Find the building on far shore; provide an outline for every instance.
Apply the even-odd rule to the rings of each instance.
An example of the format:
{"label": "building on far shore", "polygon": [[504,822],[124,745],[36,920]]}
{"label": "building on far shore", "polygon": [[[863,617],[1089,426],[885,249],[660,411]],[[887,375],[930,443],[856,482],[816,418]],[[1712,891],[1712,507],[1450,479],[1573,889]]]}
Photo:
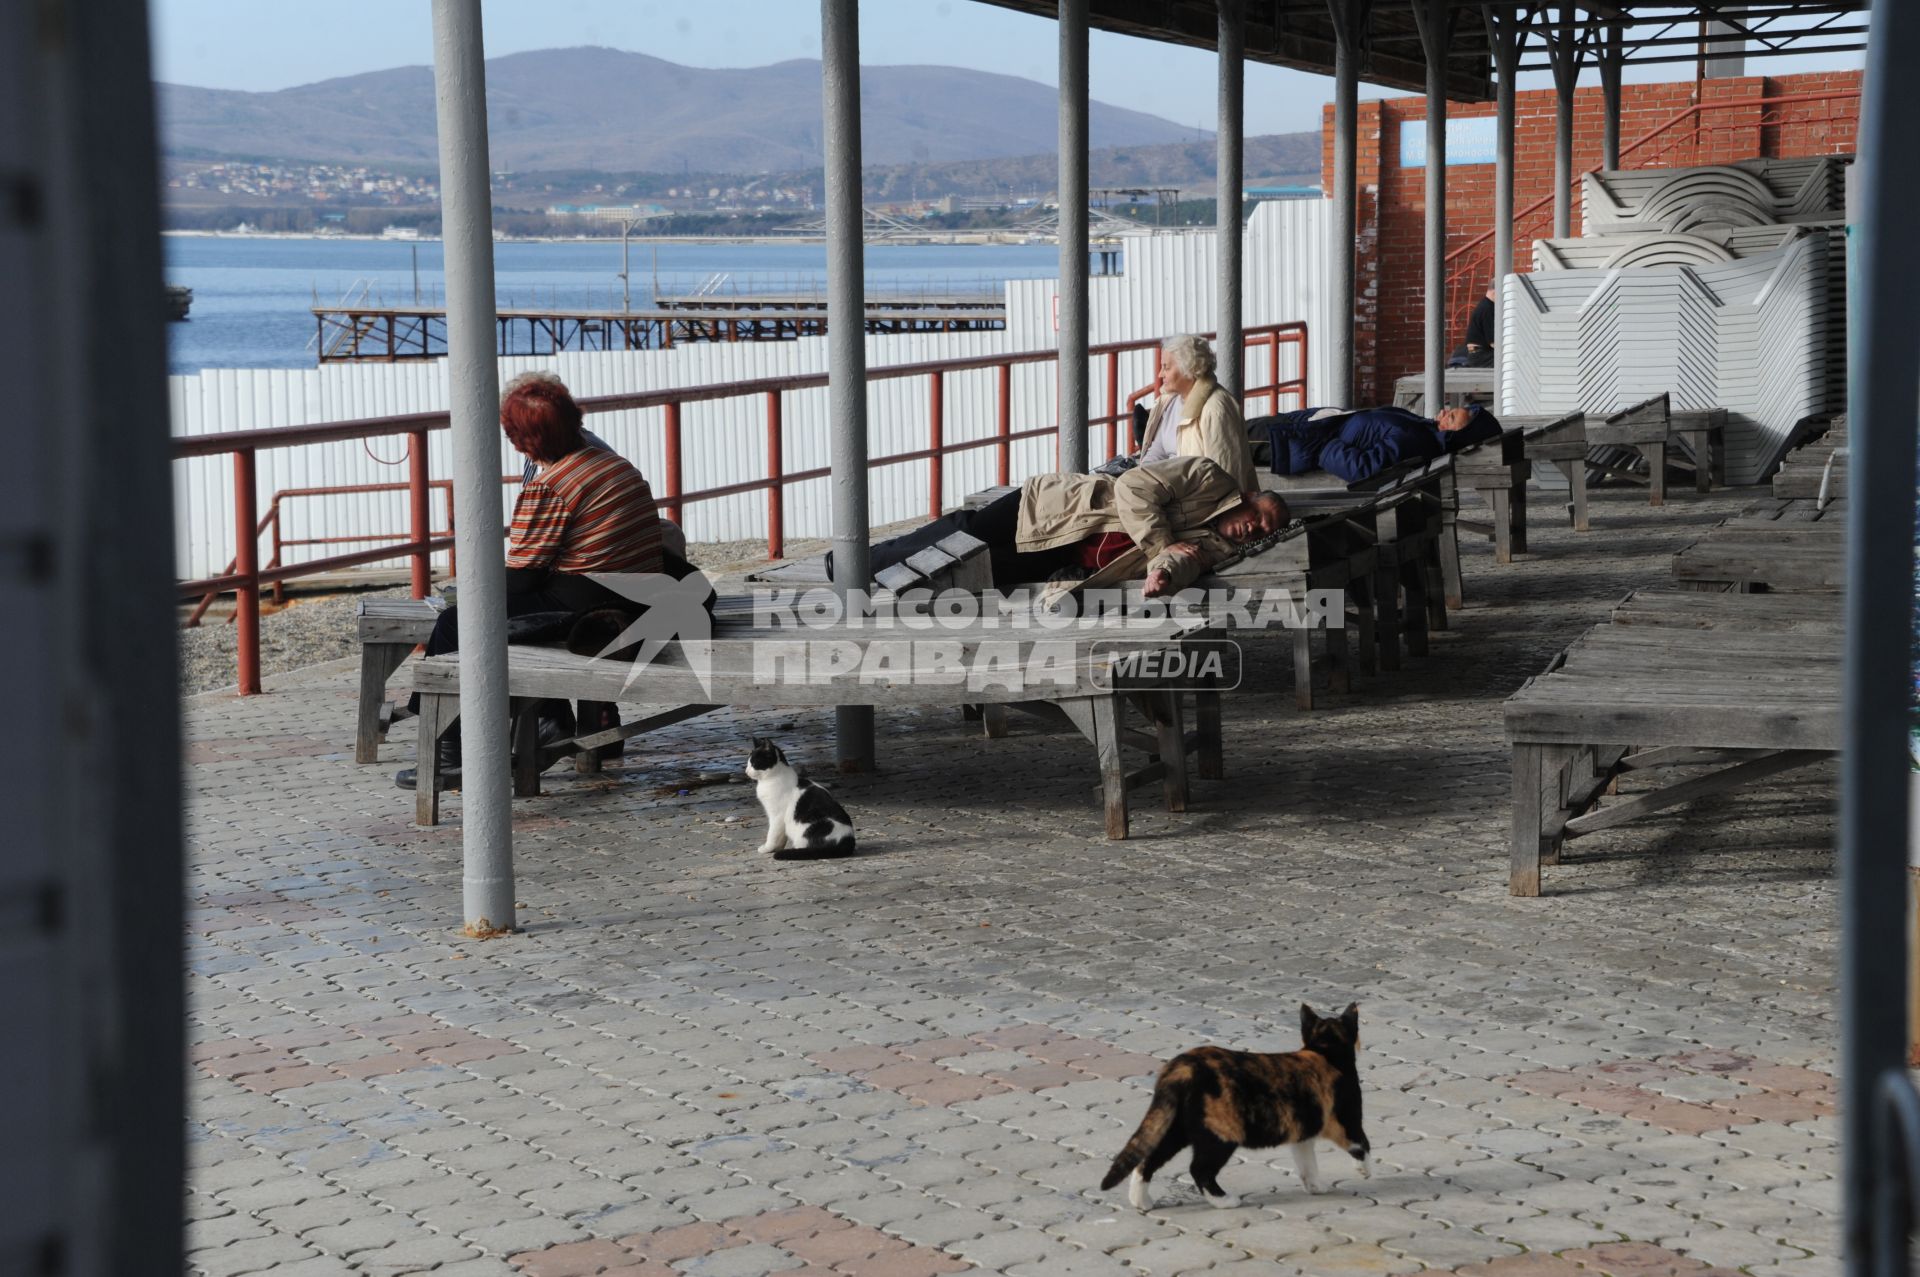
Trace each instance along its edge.
{"label": "building on far shore", "polygon": [[658,204],[604,205],[580,205],[563,203],[548,206],[545,211],[548,216],[577,218],[584,221],[599,222],[624,222],[641,221],[668,216],[670,211]]}

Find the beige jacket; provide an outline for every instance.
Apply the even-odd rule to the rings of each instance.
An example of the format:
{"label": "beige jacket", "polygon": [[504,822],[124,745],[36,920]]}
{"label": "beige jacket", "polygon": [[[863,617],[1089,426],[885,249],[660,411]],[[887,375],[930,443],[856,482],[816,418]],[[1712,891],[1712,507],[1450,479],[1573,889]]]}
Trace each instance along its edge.
{"label": "beige jacket", "polygon": [[[1232,475],[1243,491],[1258,489],[1258,483],[1251,448],[1243,415],[1233,396],[1219,387],[1212,378],[1203,377],[1196,380],[1182,402],[1182,416],[1176,432],[1176,452],[1183,457],[1207,457],[1219,464]],[[1150,442],[1160,428],[1164,402],[1158,402],[1150,412],[1146,440]]]}
{"label": "beige jacket", "polygon": [[[1241,503],[1244,491],[1232,475],[1208,457],[1182,457],[1129,470],[1118,477],[1096,474],[1043,474],[1025,481],[1015,541],[1020,552],[1031,552],[1071,545],[1097,534],[1123,531],[1136,545],[1084,583],[1094,587],[1144,576],[1154,568],[1166,568],[1178,589],[1235,552],[1235,547],[1212,530],[1211,521]],[[1192,542],[1202,547],[1201,559],[1167,553],[1174,542]]]}

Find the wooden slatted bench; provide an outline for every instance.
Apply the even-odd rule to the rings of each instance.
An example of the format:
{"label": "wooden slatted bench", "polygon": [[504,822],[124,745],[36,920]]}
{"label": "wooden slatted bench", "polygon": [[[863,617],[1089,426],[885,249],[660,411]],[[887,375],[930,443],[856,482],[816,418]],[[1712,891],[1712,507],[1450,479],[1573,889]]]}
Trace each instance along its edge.
{"label": "wooden slatted bench", "polygon": [[361,649],[361,669],[356,718],[355,761],[362,764],[378,762],[378,749],[397,713],[404,715],[386,696],[386,683],[418,645],[426,642],[444,605],[440,599],[375,598],[361,600],[356,609],[357,634]]}
{"label": "wooden slatted bench", "polygon": [[[1588,443],[1596,447],[1621,447],[1639,452],[1648,462],[1649,505],[1663,506],[1666,493],[1665,468],[1670,457],[1694,468],[1696,491],[1710,492],[1716,475],[1723,471],[1726,415],[1724,408],[1675,412],[1670,409],[1670,395],[1662,392],[1598,421],[1589,421],[1586,427]],[[1690,461],[1669,447],[1683,442]],[[1613,474],[1638,482],[1640,477],[1614,469]]]}
{"label": "wooden slatted bench", "polygon": [[1815,498],[1766,499],[1719,525],[1675,554],[1672,564],[1673,579],[1685,589],[1711,592],[1802,591],[1829,593],[1844,590],[1846,571],[1846,502],[1831,502],[1823,507]]}
{"label": "wooden slatted bench", "polygon": [[1804,422],[1803,441],[1785,455],[1772,479],[1774,497],[1819,499],[1824,493],[1829,499],[1844,498],[1847,491],[1847,459],[1850,453],[1846,414],[1840,414],[1822,421]]}
{"label": "wooden slatted bench", "polygon": [[[1115,648],[1176,655],[1219,633],[1202,621],[1128,618],[1061,629],[1016,629],[981,621],[918,632],[861,628],[802,629],[781,625],[761,628],[750,615],[717,614],[705,681],[690,666],[685,643],[673,641],[657,659],[637,670],[628,662],[578,656],[556,648],[512,647],[508,650],[508,695],[516,705],[515,784],[522,796],[539,793],[538,747],[529,706],[541,699],[588,700],[646,706],[646,710],[618,728],[578,738],[571,745],[583,757],[602,746],[681,722],[723,705],[790,708],[995,704],[1070,725],[1091,743],[1100,778],[1107,836],[1122,840],[1128,833],[1127,789],[1161,780],[1169,811],[1185,811],[1189,753],[1205,780],[1223,777],[1220,692],[1210,687],[1182,690],[1146,675],[1115,691],[1111,683]],[[419,661],[412,679],[421,699],[415,815],[422,826],[439,820],[436,742],[459,715],[459,662],[453,655]],[[892,659],[885,678],[862,678],[859,671],[824,669],[781,644],[839,641],[858,645],[864,665],[879,644],[906,644],[878,654]],[[942,672],[975,668],[986,644],[1003,644],[993,654],[1025,666],[1041,643],[1053,658],[1048,681],[1016,684]],[[1129,770],[1123,750],[1147,752],[1146,764]],[[1145,727],[1130,725],[1129,711],[1143,717]],[[1185,729],[1189,697],[1195,728]]]}
{"label": "wooden slatted bench", "polygon": [[[1542,866],[1557,863],[1562,844],[1647,814],[1820,761],[1840,746],[1841,617],[1818,597],[1638,592],[1623,600],[1608,623],[1593,628],[1505,702],[1506,733],[1512,749],[1511,895],[1540,895]],[[1717,764],[1721,769],[1593,809],[1621,772]]]}
{"label": "wooden slatted bench", "polygon": [[1588,447],[1585,414],[1576,410],[1559,416],[1529,415],[1502,417],[1502,425],[1520,432],[1523,454],[1530,464],[1543,463],[1550,465],[1565,477],[1569,493],[1568,513],[1572,530],[1582,532],[1590,530],[1588,503],[1587,463]]}

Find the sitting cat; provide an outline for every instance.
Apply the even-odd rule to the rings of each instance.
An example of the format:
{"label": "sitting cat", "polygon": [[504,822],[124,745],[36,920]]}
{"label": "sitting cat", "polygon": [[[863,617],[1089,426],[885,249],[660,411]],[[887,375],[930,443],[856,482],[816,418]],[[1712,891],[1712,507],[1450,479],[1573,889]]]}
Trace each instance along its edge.
{"label": "sitting cat", "polygon": [[857,846],[850,816],[825,787],[798,774],[772,739],[755,737],[745,771],[756,783],[756,792],[769,820],[768,838],[758,850],[782,860],[828,858],[854,854]]}
{"label": "sitting cat", "polygon": [[1323,1192],[1313,1145],[1316,1138],[1331,1142],[1359,1161],[1363,1178],[1371,1175],[1370,1144],[1362,1129],[1362,1100],[1357,1074],[1358,1010],[1353,1003],[1337,1019],[1321,1018],[1305,1003],[1301,1004],[1302,1051],[1263,1055],[1208,1046],[1185,1052],[1164,1066],[1157,1078],[1149,1111],[1101,1181],[1101,1189],[1110,1189],[1131,1172],[1129,1201],[1144,1212],[1153,1204],[1148,1182],[1160,1167],[1183,1148],[1192,1146],[1191,1177],[1212,1205],[1226,1209],[1239,1203],[1218,1184],[1217,1176],[1236,1149],[1291,1145],[1300,1179],[1310,1193]]}

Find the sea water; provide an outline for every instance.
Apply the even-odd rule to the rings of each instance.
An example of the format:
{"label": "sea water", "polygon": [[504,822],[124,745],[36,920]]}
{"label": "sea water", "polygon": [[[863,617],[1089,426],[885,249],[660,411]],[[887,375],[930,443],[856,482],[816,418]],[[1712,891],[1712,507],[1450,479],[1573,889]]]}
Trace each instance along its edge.
{"label": "sea water", "polygon": [[[165,237],[166,281],[193,289],[190,319],[169,325],[171,373],[192,373],[207,368],[296,368],[316,365],[314,304],[335,305],[349,296],[377,306],[443,305],[445,293],[441,242],[430,241],[178,235]],[[707,292],[719,303],[730,293],[769,292],[825,295],[825,244],[659,244],[634,241],[629,249],[631,307],[646,309],[657,287],[661,296]],[[1002,281],[1057,276],[1059,254],[1053,245],[867,245],[867,290],[874,295],[997,294]],[[496,304],[506,307],[619,310],[622,306],[621,243],[617,240],[496,243]]]}

